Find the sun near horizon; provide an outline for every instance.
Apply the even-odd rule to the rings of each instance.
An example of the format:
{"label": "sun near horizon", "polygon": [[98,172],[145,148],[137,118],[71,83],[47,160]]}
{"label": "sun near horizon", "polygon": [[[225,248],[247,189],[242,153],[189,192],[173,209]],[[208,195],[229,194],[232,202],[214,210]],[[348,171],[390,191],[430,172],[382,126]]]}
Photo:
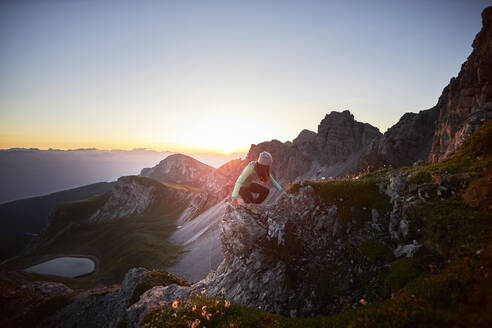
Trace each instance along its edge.
{"label": "sun near horizon", "polygon": [[[114,138],[109,131],[90,135],[66,132],[58,133],[56,129],[44,131],[31,131],[27,129],[19,131],[15,134],[6,136],[8,129],[0,130],[0,149],[20,148],[59,149],[63,150],[92,148],[108,150],[113,149],[129,150],[141,148],[158,151],[167,151],[189,153],[200,153],[207,152],[220,153],[228,155],[234,153],[243,153],[248,151],[252,143],[260,142],[263,135],[257,126],[253,124],[247,130],[241,130],[240,118],[236,118],[236,122],[230,119],[222,118],[205,121],[201,120],[196,124],[168,139],[175,140],[175,142],[166,142],[166,137],[157,135],[146,140],[137,135],[127,138]],[[192,120],[188,121],[193,124]]]}
{"label": "sun near horizon", "polygon": [[282,141],[293,140],[303,128],[315,131],[326,113],[349,109],[357,121],[369,123],[383,131],[396,123],[405,112],[417,112],[434,106],[443,88],[469,55],[474,37],[481,27],[478,17],[489,1],[417,1],[398,3],[391,1],[320,1],[177,2],[168,1],[135,3],[128,1],[19,1],[0,1],[0,148],[119,149],[147,148],[163,151],[209,151],[225,153],[248,151],[250,145],[274,139]]}

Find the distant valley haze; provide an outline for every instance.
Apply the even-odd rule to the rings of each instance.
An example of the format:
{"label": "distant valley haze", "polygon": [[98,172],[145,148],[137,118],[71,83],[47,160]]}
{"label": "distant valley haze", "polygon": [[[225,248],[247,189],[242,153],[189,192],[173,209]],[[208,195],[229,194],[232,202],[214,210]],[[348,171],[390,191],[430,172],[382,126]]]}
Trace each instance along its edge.
{"label": "distant valley haze", "polygon": [[[138,175],[143,168],[154,166],[174,152],[160,152],[146,149],[118,150],[83,149],[71,150],[61,150],[51,149],[47,150],[15,148],[0,150],[0,203],[6,202],[29,197],[37,196],[99,182],[105,182],[113,181],[123,175]],[[246,155],[239,153],[223,154],[225,153],[202,152],[188,154],[204,163],[214,167],[218,167],[232,159]]]}

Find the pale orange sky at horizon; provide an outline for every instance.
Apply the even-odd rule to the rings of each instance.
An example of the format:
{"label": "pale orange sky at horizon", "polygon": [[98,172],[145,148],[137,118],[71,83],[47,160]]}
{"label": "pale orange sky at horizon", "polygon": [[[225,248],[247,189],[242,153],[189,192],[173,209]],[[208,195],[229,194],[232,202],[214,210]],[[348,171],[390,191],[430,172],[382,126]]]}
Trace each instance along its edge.
{"label": "pale orange sky at horizon", "polygon": [[315,131],[326,113],[349,110],[357,121],[371,124],[384,133],[406,112],[417,112],[434,106],[451,77],[456,76],[462,64],[471,52],[473,39],[481,27],[481,11],[489,4],[489,0],[427,1],[421,0],[401,2],[386,0],[371,2],[361,0],[341,1],[194,1],[190,2],[156,1],[10,1],[0,1],[0,148],[76,149],[81,148],[116,149],[150,148],[160,151],[187,152],[198,151],[247,152],[251,145],[270,140],[291,141],[304,129]]}
{"label": "pale orange sky at horizon", "polygon": [[[198,119],[193,121],[184,122],[190,127],[183,126],[170,136],[162,135],[159,128],[149,129],[135,133],[131,131],[127,134],[122,127],[115,127],[108,132],[104,129],[99,130],[98,134],[88,134],[83,130],[53,126],[51,129],[46,129],[44,124],[37,125],[19,124],[22,128],[13,130],[3,127],[4,123],[0,122],[0,149],[17,148],[62,149],[64,150],[86,148],[130,150],[136,148],[145,148],[160,151],[185,152],[214,152],[227,154],[234,153],[243,153],[248,151],[251,145],[274,139],[285,141],[294,139],[297,135],[285,138],[285,130],[282,134],[284,138],[275,137],[274,133],[282,130],[281,126],[273,128],[262,122],[254,123],[250,118],[242,119],[238,117],[229,120],[225,115],[221,118],[216,116],[208,121]],[[272,131],[270,139],[262,139],[265,135],[264,131]],[[174,142],[165,142],[168,137],[175,140]],[[147,126],[153,127],[154,123]]]}
{"label": "pale orange sky at horizon", "polygon": [[31,141],[27,139],[23,140],[20,138],[15,139],[15,142],[10,143],[0,138],[0,149],[23,148],[36,148],[41,150],[56,149],[65,150],[84,149],[93,148],[101,150],[123,150],[144,149],[162,152],[168,151],[170,152],[193,153],[208,153],[208,152],[224,154],[239,153],[247,153],[250,147],[235,148],[203,147],[199,147],[195,146],[160,143],[123,143],[117,140],[113,142],[98,142],[88,143],[87,141],[79,140],[81,141],[74,140],[69,142],[60,140],[61,141],[53,141],[47,138],[46,140]]}

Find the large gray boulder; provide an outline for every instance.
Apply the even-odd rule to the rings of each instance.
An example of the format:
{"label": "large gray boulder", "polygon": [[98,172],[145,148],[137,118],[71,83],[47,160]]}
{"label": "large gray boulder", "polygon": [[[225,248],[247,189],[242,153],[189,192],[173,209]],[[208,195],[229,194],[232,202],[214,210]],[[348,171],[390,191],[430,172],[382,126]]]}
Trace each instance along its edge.
{"label": "large gray boulder", "polygon": [[137,285],[144,280],[148,270],[141,268],[135,268],[128,271],[121,286],[112,286],[96,289],[92,289],[81,293],[74,297],[73,302],[64,308],[48,321],[52,324],[61,327],[114,327],[120,322],[126,319],[126,311]]}

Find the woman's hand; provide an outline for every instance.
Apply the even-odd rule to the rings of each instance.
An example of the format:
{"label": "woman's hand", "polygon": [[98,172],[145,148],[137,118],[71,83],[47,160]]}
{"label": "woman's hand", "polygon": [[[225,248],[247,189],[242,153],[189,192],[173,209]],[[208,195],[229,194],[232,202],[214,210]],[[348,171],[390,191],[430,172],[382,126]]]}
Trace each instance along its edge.
{"label": "woman's hand", "polygon": [[234,208],[236,208],[238,204],[238,203],[237,199],[232,199],[231,204]]}

